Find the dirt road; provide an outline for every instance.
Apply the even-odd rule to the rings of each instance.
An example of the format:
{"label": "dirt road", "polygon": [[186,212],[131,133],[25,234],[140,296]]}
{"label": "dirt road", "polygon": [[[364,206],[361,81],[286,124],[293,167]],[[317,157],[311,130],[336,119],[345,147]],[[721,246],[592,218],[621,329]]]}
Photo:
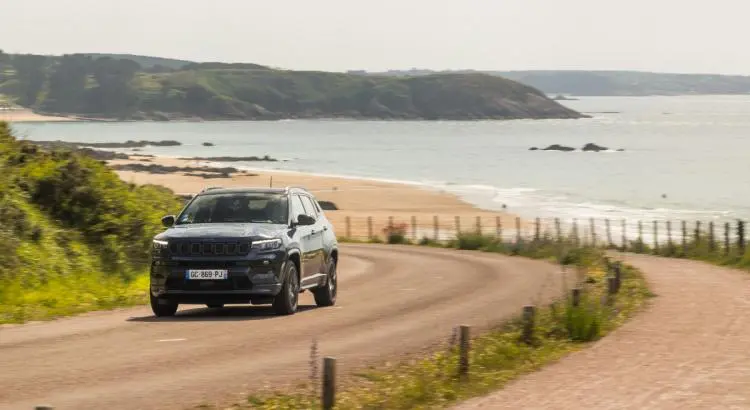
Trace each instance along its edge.
{"label": "dirt road", "polygon": [[750,409],[750,275],[736,271],[693,261],[658,258],[640,255],[627,255],[626,261],[643,270],[656,297],[650,308],[592,347],[571,355],[557,363],[512,383],[504,389],[490,396],[468,401],[456,407],[457,410],[492,409],[671,409]]}
{"label": "dirt road", "polygon": [[191,306],[182,309],[174,319],[155,319],[148,308],[103,312],[49,322],[0,329],[0,409],[27,410],[38,404],[49,404],[58,409],[173,409],[197,404],[241,400],[244,392],[268,385],[294,384],[309,377],[309,356],[311,340],[317,337],[320,354],[337,356],[340,372],[408,353],[418,352],[434,343],[447,340],[454,325],[464,323],[481,328],[520,312],[522,305],[559,294],[561,286],[559,269],[546,263],[497,255],[425,248],[369,245],[342,246],[339,300],[334,308],[316,309],[309,293],[301,297],[302,311],[291,317],[274,317],[266,307],[233,306],[217,311]]}

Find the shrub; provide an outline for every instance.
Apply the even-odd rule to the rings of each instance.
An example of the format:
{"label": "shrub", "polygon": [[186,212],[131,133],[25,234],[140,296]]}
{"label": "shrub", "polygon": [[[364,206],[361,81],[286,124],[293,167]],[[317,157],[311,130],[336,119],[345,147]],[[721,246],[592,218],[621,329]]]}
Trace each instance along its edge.
{"label": "shrub", "polygon": [[393,225],[387,227],[383,229],[383,231],[387,239],[387,243],[392,244],[403,244],[408,243],[406,236],[407,226],[404,222],[399,224]]}

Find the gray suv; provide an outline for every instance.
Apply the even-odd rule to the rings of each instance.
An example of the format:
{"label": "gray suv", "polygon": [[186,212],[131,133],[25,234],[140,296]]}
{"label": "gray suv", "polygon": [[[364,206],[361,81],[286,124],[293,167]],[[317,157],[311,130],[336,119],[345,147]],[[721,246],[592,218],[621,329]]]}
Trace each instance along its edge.
{"label": "gray suv", "polygon": [[171,316],[175,314],[179,304],[204,304],[211,308],[220,308],[227,304],[241,303],[270,304],[278,314],[288,315],[297,312],[299,293],[310,289],[318,306],[332,306],[336,303],[338,246],[334,230],[314,196],[303,188],[209,188],[194,196],[177,216],[167,215],[161,220],[167,230],[154,237],[150,278],[150,303],[155,316]]}

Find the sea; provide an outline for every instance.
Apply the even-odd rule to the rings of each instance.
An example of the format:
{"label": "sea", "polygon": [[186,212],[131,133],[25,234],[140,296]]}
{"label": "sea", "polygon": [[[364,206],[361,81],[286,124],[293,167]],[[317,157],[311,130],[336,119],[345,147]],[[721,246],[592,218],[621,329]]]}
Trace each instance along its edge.
{"label": "sea", "polygon": [[[14,123],[16,134],[27,139],[93,142],[140,140],[178,140],[184,145],[176,147],[145,147],[140,153],[173,157],[206,156],[272,156],[280,162],[231,163],[238,168],[265,169],[389,181],[452,192],[481,208],[508,211],[524,217],[575,219],[652,220],[727,221],[750,218],[750,96],[661,96],[653,97],[581,97],[561,103],[592,117],[573,120],[447,121],[290,120],[267,122],[122,122]],[[602,152],[529,150],[559,144],[580,148],[588,142],[611,148]],[[214,147],[203,147],[203,142],[212,142]]]}

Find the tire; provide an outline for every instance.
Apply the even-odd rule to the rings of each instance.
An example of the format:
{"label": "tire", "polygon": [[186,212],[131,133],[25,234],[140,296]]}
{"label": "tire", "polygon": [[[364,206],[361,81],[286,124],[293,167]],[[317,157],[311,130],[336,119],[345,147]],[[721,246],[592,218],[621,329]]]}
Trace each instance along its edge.
{"label": "tire", "polygon": [[174,316],[178,308],[179,304],[171,302],[168,302],[164,300],[154,296],[149,291],[150,299],[150,304],[153,312],[155,316],[160,317],[169,317]]}
{"label": "tire", "polygon": [[337,264],[335,260],[332,260],[330,267],[329,267],[325,285],[312,290],[314,297],[317,306],[322,307],[334,306],[336,302],[338,284],[337,283]]}
{"label": "tire", "polygon": [[285,267],[285,279],[280,292],[275,298],[273,304],[273,308],[277,315],[290,315],[295,313],[298,307],[299,291],[299,277],[296,266],[293,262],[288,262]]}
{"label": "tire", "polygon": [[224,307],[224,304],[214,303],[212,304],[207,304],[206,306],[211,309],[220,309]]}

